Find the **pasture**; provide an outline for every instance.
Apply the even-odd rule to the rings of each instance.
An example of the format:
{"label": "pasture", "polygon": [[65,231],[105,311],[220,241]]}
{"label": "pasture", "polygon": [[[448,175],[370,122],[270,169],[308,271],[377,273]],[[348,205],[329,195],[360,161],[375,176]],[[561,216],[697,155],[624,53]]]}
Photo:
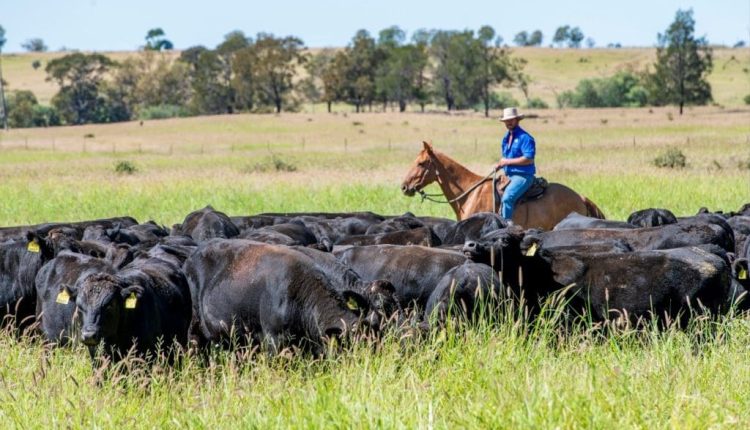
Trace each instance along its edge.
{"label": "pasture", "polygon": [[[317,361],[304,357],[250,355],[245,351],[215,354],[206,366],[190,358],[175,366],[144,366],[134,359],[123,362],[112,378],[92,369],[84,347],[48,350],[34,340],[0,336],[0,416],[14,427],[220,427],[444,428],[449,427],[568,428],[591,427],[746,427],[750,370],[744,364],[750,343],[750,324],[743,318],[697,321],[687,329],[604,332],[584,324],[563,335],[552,314],[529,326],[511,313],[473,328],[450,327],[420,340],[404,339],[395,331],[377,345],[359,345]],[[474,114],[304,114],[240,115],[0,132],[0,225],[11,225],[129,215],[167,225],[181,221],[186,214],[208,204],[231,215],[292,211],[372,211],[377,213],[452,216],[449,208],[400,195],[399,183],[425,139],[478,173],[486,174],[497,158],[501,124]],[[692,215],[703,205],[712,210],[735,210],[750,200],[750,109],[691,108],[681,117],[672,109],[541,110],[521,124],[537,138],[539,174],[551,181],[565,183],[595,202],[609,218],[623,219],[636,208],[666,207],[678,215]],[[688,157],[685,169],[657,169],[651,161],[672,146]],[[128,160],[137,170],[132,174],[115,173],[115,164]]]}

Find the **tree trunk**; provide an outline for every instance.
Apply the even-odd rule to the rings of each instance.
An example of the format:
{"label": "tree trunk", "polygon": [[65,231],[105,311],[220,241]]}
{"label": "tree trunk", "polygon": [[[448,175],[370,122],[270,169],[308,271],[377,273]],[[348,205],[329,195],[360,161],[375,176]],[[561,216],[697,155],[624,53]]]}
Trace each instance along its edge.
{"label": "tree trunk", "polygon": [[327,101],[327,112],[330,113],[331,113],[332,107],[332,103],[331,101]]}
{"label": "tree trunk", "polygon": [[8,116],[7,105],[4,92],[4,88],[2,78],[2,65],[0,61],[0,108],[2,109],[3,117],[2,115],[3,125],[3,129],[7,131],[8,129]]}
{"label": "tree trunk", "polygon": [[405,112],[406,108],[406,104],[405,100],[399,100],[399,112]]}

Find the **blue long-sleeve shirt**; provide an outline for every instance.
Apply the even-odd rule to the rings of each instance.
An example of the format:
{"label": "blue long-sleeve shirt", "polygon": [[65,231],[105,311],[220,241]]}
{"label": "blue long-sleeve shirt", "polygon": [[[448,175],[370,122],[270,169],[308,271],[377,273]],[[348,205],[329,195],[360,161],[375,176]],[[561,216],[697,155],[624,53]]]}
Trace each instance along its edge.
{"label": "blue long-sleeve shirt", "polygon": [[512,130],[513,140],[509,145],[508,140],[512,131],[507,131],[501,142],[501,156],[506,159],[511,158],[517,158],[522,156],[528,159],[533,160],[531,164],[522,166],[516,165],[509,165],[504,167],[505,174],[509,176],[515,174],[532,175],[536,173],[535,165],[533,162],[535,155],[535,139],[518,125]]}

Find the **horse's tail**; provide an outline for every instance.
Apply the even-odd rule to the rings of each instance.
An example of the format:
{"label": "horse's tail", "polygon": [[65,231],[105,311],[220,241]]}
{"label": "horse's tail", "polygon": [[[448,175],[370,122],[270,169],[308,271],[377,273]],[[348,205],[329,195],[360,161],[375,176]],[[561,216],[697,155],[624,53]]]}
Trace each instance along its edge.
{"label": "horse's tail", "polygon": [[582,196],[583,201],[587,209],[587,216],[596,218],[601,219],[606,219],[604,213],[590,200],[586,196]]}

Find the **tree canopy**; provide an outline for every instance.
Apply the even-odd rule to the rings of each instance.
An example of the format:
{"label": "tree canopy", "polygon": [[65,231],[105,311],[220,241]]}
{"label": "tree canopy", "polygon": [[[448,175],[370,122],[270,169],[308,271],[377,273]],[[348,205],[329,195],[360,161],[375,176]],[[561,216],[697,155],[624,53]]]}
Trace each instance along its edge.
{"label": "tree canopy", "polygon": [[664,34],[658,34],[657,60],[654,65],[655,69],[649,80],[649,85],[654,103],[659,105],[666,104],[677,104],[682,115],[684,105],[689,104],[704,105],[712,100],[711,87],[706,78],[712,69],[712,51],[705,37],[698,38],[694,36],[695,23],[692,10],[678,10],[674,20]]}

